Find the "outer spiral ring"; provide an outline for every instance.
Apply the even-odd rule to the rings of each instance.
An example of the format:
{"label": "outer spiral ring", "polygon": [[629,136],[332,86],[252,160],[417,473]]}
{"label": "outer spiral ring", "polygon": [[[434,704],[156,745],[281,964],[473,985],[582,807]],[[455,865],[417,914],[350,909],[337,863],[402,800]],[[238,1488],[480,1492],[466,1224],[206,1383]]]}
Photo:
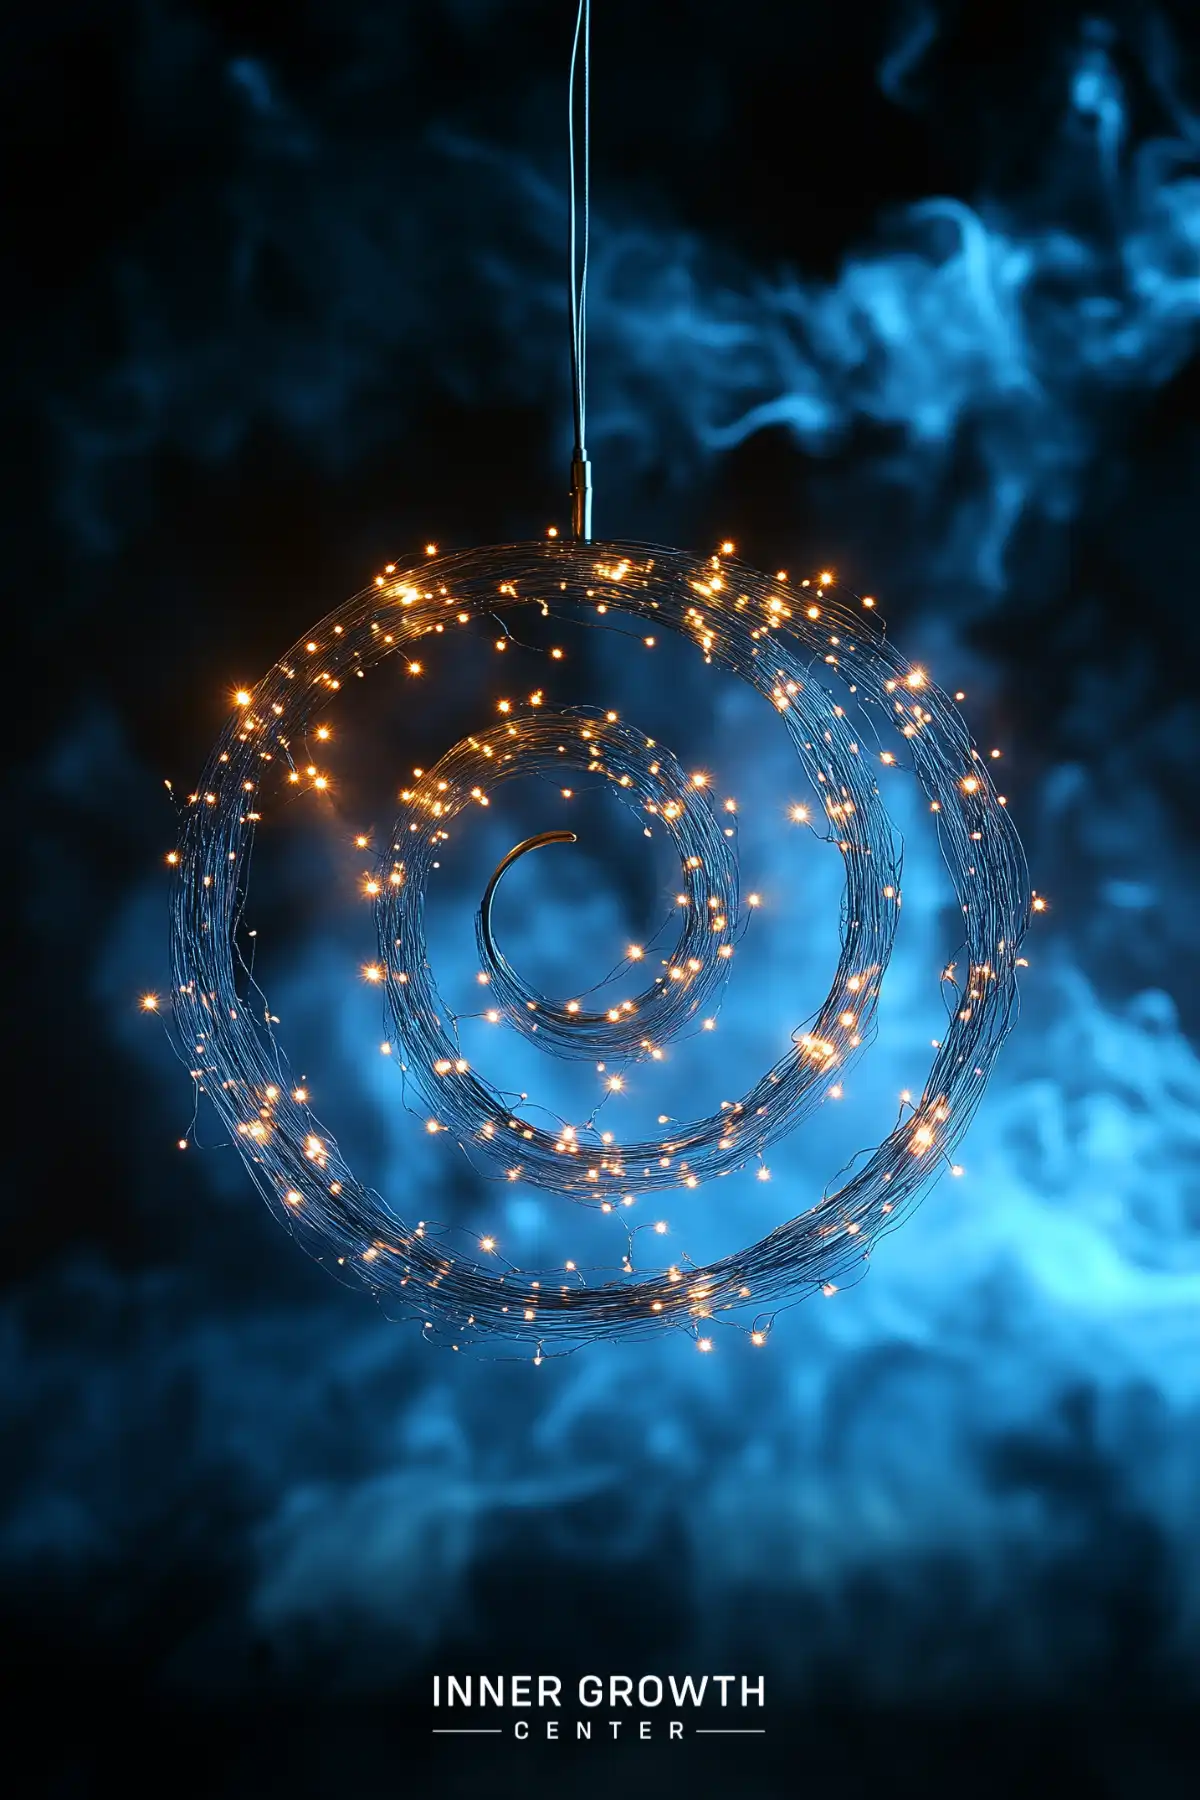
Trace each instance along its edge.
{"label": "outer spiral ring", "polygon": [[[729,561],[636,544],[549,542],[469,550],[389,573],[338,609],[266,675],[220,738],[187,816],[178,857],[172,947],[177,1027],[202,1083],[273,1208],[310,1251],[454,1344],[479,1335],[563,1343],[702,1320],[727,1310],[769,1309],[854,1267],[949,1160],[979,1101],[992,1063],[1014,1015],[1020,944],[1029,920],[1028,876],[1016,831],[953,702],[896,653],[865,604],[819,583],[801,592]],[[474,1252],[452,1252],[361,1184],[291,1081],[266,1008],[248,985],[238,943],[252,840],[272,778],[297,781],[311,713],[337,689],[423,638],[528,604],[569,619],[647,620],[690,637],[707,660],[742,676],[774,705],[824,806],[847,872],[840,955],[830,994],[811,1025],[747,1095],[746,1113],[761,1124],[723,1147],[699,1121],[691,1156],[656,1174],[625,1164],[612,1179],[636,1188],[687,1185],[730,1171],[793,1126],[868,1039],[900,902],[900,846],[881,805],[874,764],[906,759],[935,811],[943,854],[963,915],[965,973],[921,1098],[843,1186],[748,1249],[688,1272],[570,1284],[517,1270],[494,1276]],[[398,939],[396,907],[417,900],[420,857],[410,854],[380,904],[381,951],[386,958]],[[389,1000],[397,1031],[409,1041],[411,1020],[395,994],[406,971],[389,960]],[[417,804],[409,837],[426,847],[445,826]],[[899,730],[898,752],[878,752],[878,726]],[[577,1165],[539,1183],[570,1193]],[[436,1088],[433,1070],[413,1070]]]}

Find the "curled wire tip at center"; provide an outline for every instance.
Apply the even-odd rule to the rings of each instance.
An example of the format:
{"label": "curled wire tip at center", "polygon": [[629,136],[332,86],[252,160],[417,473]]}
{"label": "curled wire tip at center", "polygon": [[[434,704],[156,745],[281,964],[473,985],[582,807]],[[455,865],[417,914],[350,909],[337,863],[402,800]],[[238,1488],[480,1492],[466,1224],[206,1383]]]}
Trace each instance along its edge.
{"label": "curled wire tip at center", "polygon": [[479,932],[481,941],[491,956],[495,957],[495,946],[491,923],[492,902],[497,887],[504,874],[520,857],[533,850],[554,843],[577,843],[577,835],[569,830],[552,830],[532,836],[518,844],[503,857],[490,878],[481,903],[479,915]]}

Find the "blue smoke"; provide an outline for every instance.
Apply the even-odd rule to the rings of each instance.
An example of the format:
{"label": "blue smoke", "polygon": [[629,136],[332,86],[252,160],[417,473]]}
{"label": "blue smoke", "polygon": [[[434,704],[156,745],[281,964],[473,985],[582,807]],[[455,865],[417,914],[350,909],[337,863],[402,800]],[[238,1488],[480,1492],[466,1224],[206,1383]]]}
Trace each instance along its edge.
{"label": "blue smoke", "polygon": [[[187,1152],[187,1185],[135,1147],[187,1126],[187,1080],[131,1001],[161,979],[162,885],[135,883],[84,976],[113,1051],[131,1064],[128,1179],[143,1228],[187,1210],[158,1263],[132,1271],[96,1251],[66,1255],[7,1301],[3,1316],[19,1462],[0,1537],[12,1578],[104,1586],[149,1543],[178,1551],[190,1520],[237,1573],[173,1647],[164,1678],[190,1691],[239,1684],[246,1645],[266,1642],[289,1683],[334,1660],[346,1691],[382,1691],[471,1629],[481,1568],[531,1554],[666,1588],[664,1556],[689,1593],[688,1655],[744,1642],[748,1615],[799,1692],[842,1670],[856,1699],[936,1699],[989,1691],[1055,1696],[1107,1668],[1134,1601],[1155,1679],[1194,1690],[1200,1607],[1195,1521],[1200,1481],[1200,1064],[1182,1024],[1193,851],[1172,841],[1163,787],[1198,742],[1196,703],[1128,722],[1120,760],[1098,726],[1126,702],[1099,677],[1073,691],[1076,757],[1016,780],[1038,886],[1064,891],[1032,945],[1024,1015],[962,1154],[967,1176],[941,1186],[852,1291],[787,1314],[764,1352],[731,1343],[707,1359],[674,1342],[598,1351],[533,1370],[436,1356],[307,1265],[260,1209],[231,1151]],[[969,618],[1003,611],[1023,581],[1023,533],[1067,534],[1104,466],[1122,457],[1136,412],[1194,356],[1200,327],[1200,128],[1176,92],[1163,37],[1148,32],[1136,125],[1127,46],[1098,22],[1071,49],[1042,181],[1014,196],[931,197],[899,209],[829,279],[760,270],[694,231],[641,223],[610,201],[594,231],[594,456],[613,472],[612,516],[653,476],[686,485],[757,435],[778,427],[852,509],[901,507],[904,590],[934,597],[905,623],[943,683],[991,704],[1004,675],[964,634]],[[418,144],[406,200],[383,208],[354,153],[310,117],[265,60],[242,56],[227,65],[238,155],[227,239],[195,316],[169,266],[180,225],[160,219],[150,253],[111,275],[125,324],[123,349],[60,410],[60,519],[83,552],[111,555],[140,529],[144,470],[172,447],[219,467],[267,420],[326,472],[343,471],[412,422],[370,402],[394,363],[446,355],[446,393],[484,409],[517,397],[558,406],[541,350],[557,312],[561,199],[550,177],[444,133]],[[746,1072],[822,990],[839,890],[837,859],[804,858],[775,825],[787,783],[769,733],[682,663],[669,693],[596,652],[592,668],[634,718],[659,705],[664,735],[704,744],[743,803],[742,863],[772,899],[731,984],[712,1050]],[[270,998],[325,1082],[341,1139],[408,1208],[428,1192],[473,1223],[498,1217],[495,1195],[447,1165],[398,1102],[367,1000],[354,987],[363,918],[302,920]],[[904,923],[876,1044],[843,1113],[775,1157],[772,1183],[703,1196],[685,1235],[701,1256],[798,1209],[921,1079],[938,1019],[936,973],[952,942],[934,844],[911,811]],[[103,820],[112,791],[149,796],[153,783],[100,699],[42,767],[43,793],[70,835]],[[476,872],[511,842],[498,821],[472,868],[451,867],[432,949],[448,987],[469,988]],[[549,881],[505,940],[514,962],[577,930],[579,896]],[[937,18],[914,10],[879,73],[887,94],[911,105]],[[588,933],[616,944],[640,925],[636,878],[620,864],[588,913]],[[696,1048],[667,1066],[653,1098],[668,1113],[714,1072]],[[519,1195],[497,1228],[522,1254],[559,1228]],[[449,347],[484,292],[504,359]],[[291,307],[273,320],[255,282],[269,257],[293,285]],[[578,1103],[569,1073],[528,1064],[528,1085],[565,1108]],[[464,250],[437,247],[431,208],[462,205]],[[1096,878],[1073,884],[1071,855]]]}
{"label": "blue smoke", "polygon": [[[1000,594],[1012,535],[1030,518],[1065,527],[1134,398],[1167,384],[1194,351],[1200,314],[1200,124],[1176,96],[1162,39],[1153,38],[1148,70],[1158,91],[1160,133],[1129,141],[1129,99],[1115,63],[1113,31],[1094,21],[1061,71],[1061,119],[1038,187],[1009,199],[926,198],[881,221],[874,244],[848,255],[836,280],[822,285],[791,271],[767,279],[693,233],[597,216],[591,274],[594,381],[592,436],[613,488],[613,515],[651,472],[684,483],[712,456],[778,426],[811,456],[828,456],[868,428],[858,475],[880,496],[899,491],[914,548],[913,575]],[[566,223],[560,184],[536,168],[439,129],[416,152],[421,190],[382,215],[375,186],[287,106],[262,63],[241,57],[230,64],[227,81],[244,115],[233,221],[200,331],[172,282],[173,221],[159,224],[148,268],[122,268],[115,280],[130,349],[93,384],[63,432],[66,521],[91,546],[110,544],[119,525],[117,474],[177,443],[199,458],[227,459],[255,426],[266,420],[336,469],[396,428],[370,403],[397,355],[412,357],[472,314],[490,315],[506,354],[488,367],[459,353],[443,365],[448,391],[479,404],[543,395],[565,416],[562,392],[547,392],[546,344],[561,313],[559,254]],[[274,318],[261,292],[265,268],[278,264],[295,294],[283,318]],[[460,237],[437,232],[446,213],[469,221],[472,258]],[[884,88],[894,85],[895,56],[884,64]]]}

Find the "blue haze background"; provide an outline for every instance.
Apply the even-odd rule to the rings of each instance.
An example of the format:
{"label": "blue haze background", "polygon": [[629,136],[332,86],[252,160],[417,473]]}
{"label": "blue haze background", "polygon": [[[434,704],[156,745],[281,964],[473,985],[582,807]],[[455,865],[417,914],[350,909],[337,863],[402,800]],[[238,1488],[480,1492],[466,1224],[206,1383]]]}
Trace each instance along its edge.
{"label": "blue haze background", "polygon": [[[178,1154],[189,1084],[135,997],[165,983],[167,778],[189,787],[229,695],[386,560],[433,538],[446,546],[535,535],[564,510],[563,95],[569,9],[540,4],[196,6],[160,1],[14,14],[0,66],[9,138],[6,543],[18,645],[10,660],[10,890],[19,902],[2,1312],[7,1444],[0,1537],[7,1684],[15,1699],[53,1692],[63,1725],[41,1754],[50,1792],[154,1776],[158,1724],[174,1730],[171,1785],[195,1793],[527,1792],[531,1761],[556,1792],[659,1791],[668,1762],[650,1747],[430,1755],[425,1700],[430,1669],[764,1669],[771,1699],[765,1743],[686,1767],[695,1791],[998,1792],[1036,1774],[1075,1794],[1189,1794],[1200,1766],[1200,969],[1197,948],[1197,502],[1200,485],[1200,25],[1187,5],[691,5],[688,15],[610,0],[596,6],[591,434],[600,531],[706,548],[727,532],[758,566],[836,567],[948,688],[966,687],[978,740],[1005,746],[1005,787],[1050,911],[1031,936],[1023,1015],[962,1154],[968,1178],[940,1186],[853,1291],[788,1313],[765,1353],[723,1339],[708,1359],[682,1341],[598,1348],[540,1369],[438,1356],[305,1259],[274,1226],[231,1153]],[[271,997],[323,1066],[341,1140],[419,1214],[449,1181],[465,1217],[485,1206],[396,1106],[353,980],[362,911],[284,904],[325,865],[318,831],[266,889],[280,955]],[[759,1067],[765,990],[785,1031],[818,993],[838,890],[819,855],[794,874],[795,839],[749,826],[744,854],[773,898],[756,952],[772,986],[731,979],[721,1029],[735,1067]],[[916,819],[891,1000],[857,1089],[870,1126],[921,1071],[936,1002],[943,892]],[[601,641],[589,671],[636,716],[656,705],[683,754],[721,745],[736,789],[771,817],[780,766],[736,764],[750,716],[680,666],[677,688],[621,671]],[[775,1159],[772,1188],[742,1196],[737,1232],[831,1177],[836,1137],[825,1121]],[[599,937],[637,926],[654,897],[636,844],[606,865],[585,922]],[[477,878],[516,830],[449,875],[437,967],[469,981]],[[401,758],[432,761],[470,716],[449,685],[394,724]],[[533,930],[544,939],[580,916],[583,876],[569,859],[545,874]],[[508,1244],[534,1228],[518,1207],[501,1222]]]}

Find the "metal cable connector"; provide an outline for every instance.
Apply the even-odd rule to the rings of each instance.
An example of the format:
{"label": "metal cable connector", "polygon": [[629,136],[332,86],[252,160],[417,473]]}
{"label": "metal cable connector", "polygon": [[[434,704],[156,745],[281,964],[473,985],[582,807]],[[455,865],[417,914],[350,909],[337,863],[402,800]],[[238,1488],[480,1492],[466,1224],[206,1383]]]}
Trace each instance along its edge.
{"label": "metal cable connector", "polygon": [[590,543],[592,535],[592,492],[591,463],[585,454],[576,453],[573,457],[571,467],[571,508],[572,534],[575,539]]}

